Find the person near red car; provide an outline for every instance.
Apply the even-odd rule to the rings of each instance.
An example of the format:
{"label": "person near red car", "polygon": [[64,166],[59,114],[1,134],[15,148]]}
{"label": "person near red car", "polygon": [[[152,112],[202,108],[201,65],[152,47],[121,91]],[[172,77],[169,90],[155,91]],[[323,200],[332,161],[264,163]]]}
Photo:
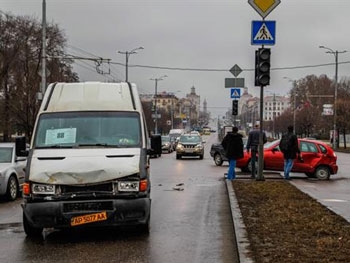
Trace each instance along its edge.
{"label": "person near red car", "polygon": [[244,146],[243,145],[242,135],[238,133],[238,128],[233,126],[232,131],[233,132],[228,132],[221,143],[225,151],[227,157],[229,161],[229,167],[227,177],[228,180],[232,180],[236,178],[235,174],[236,160],[242,158],[244,154],[243,151]]}
{"label": "person near red car", "polygon": [[291,125],[287,127],[287,133],[283,134],[283,135],[280,142],[280,148],[283,154],[284,158],[284,177],[286,180],[290,180],[290,175],[289,175],[293,167],[294,161],[297,157],[297,155],[299,159],[301,159],[299,146],[298,145],[298,141],[297,137],[294,133],[294,127]]}
{"label": "person near red car", "polygon": [[[248,153],[250,150],[251,152],[251,161],[252,165],[251,174],[251,178],[255,178],[256,173],[256,169],[255,165],[257,158],[257,156],[259,145],[260,128],[259,124],[256,124],[253,130],[249,132],[247,144],[246,148]],[[263,143],[264,145],[267,141],[267,140],[265,132],[263,132]]]}

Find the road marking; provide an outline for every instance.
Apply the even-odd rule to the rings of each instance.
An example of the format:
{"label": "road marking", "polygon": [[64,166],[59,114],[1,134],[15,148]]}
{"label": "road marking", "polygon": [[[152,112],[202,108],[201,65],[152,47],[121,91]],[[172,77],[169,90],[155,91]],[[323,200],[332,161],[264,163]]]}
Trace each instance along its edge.
{"label": "road marking", "polygon": [[335,199],[320,199],[321,201],[330,202],[350,202],[349,200]]}

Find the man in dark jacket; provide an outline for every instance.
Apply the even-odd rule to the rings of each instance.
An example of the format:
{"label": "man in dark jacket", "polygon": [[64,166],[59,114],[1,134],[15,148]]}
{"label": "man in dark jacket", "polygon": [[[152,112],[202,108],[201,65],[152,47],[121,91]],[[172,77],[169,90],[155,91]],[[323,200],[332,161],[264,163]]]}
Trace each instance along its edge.
{"label": "man in dark jacket", "polygon": [[243,144],[242,135],[238,133],[238,128],[233,126],[232,131],[233,132],[228,132],[226,136],[224,138],[222,142],[222,145],[226,153],[226,157],[228,158],[229,162],[229,167],[227,177],[228,180],[232,180],[236,178],[235,174],[236,160],[242,158],[243,158]]}
{"label": "man in dark jacket", "polygon": [[[251,177],[254,178],[255,178],[256,173],[256,169],[255,165],[257,158],[258,149],[259,145],[260,128],[259,124],[256,124],[253,130],[249,132],[247,144],[247,152],[251,151],[251,162],[252,166],[251,171]],[[264,131],[263,133],[263,143],[264,145],[267,141],[266,135]]]}
{"label": "man in dark jacket", "polygon": [[294,162],[294,161],[297,157],[301,158],[300,154],[300,150],[298,145],[298,141],[297,137],[293,132],[294,129],[293,126],[288,126],[288,132],[281,137],[287,136],[288,141],[286,149],[282,150],[284,157],[284,177],[286,180],[290,180],[290,175],[289,175],[292,169]]}

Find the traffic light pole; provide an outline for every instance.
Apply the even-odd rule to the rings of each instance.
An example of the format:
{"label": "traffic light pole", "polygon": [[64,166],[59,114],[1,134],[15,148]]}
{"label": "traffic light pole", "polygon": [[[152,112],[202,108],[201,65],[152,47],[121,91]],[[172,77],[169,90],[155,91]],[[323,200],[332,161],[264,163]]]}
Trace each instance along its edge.
{"label": "traffic light pole", "polygon": [[[265,180],[263,174],[263,157],[264,153],[263,140],[263,96],[264,94],[263,87],[270,84],[270,58],[271,52],[269,48],[264,48],[264,43],[268,43],[263,41],[262,47],[258,49],[255,53],[255,86],[260,86],[260,120],[259,143],[258,170],[258,173],[255,179],[261,181]],[[265,22],[265,17],[281,2],[280,0],[272,1],[272,3],[267,4],[266,1],[260,1],[260,2],[252,0],[248,0],[249,4],[260,14],[263,19],[263,22]],[[267,8],[265,7],[270,6]]]}
{"label": "traffic light pole", "polygon": [[255,53],[255,86],[260,86],[260,127],[259,136],[258,159],[258,172],[256,178],[257,181],[264,181],[265,179],[263,175],[264,151],[263,120],[263,110],[264,86],[269,85],[270,83],[270,58],[271,52],[269,48],[264,48],[264,46],[260,47]]}
{"label": "traffic light pole", "polygon": [[263,173],[263,156],[264,152],[263,131],[263,105],[264,91],[264,87],[262,84],[260,87],[260,125],[259,140],[258,159],[258,172],[256,178],[257,181],[264,181],[265,179]]}

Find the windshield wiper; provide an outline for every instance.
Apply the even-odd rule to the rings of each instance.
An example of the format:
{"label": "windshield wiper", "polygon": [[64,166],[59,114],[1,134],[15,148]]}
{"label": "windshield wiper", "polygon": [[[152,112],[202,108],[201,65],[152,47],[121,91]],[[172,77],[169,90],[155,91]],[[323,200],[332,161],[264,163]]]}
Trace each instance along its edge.
{"label": "windshield wiper", "polygon": [[55,145],[41,146],[34,147],[36,148],[39,149],[43,149],[58,148],[74,148],[74,145],[60,145],[59,144]]}
{"label": "windshield wiper", "polygon": [[122,146],[108,144],[106,143],[84,143],[80,144],[76,144],[75,146],[78,147],[86,147],[95,146],[99,147],[114,148],[119,148]]}

